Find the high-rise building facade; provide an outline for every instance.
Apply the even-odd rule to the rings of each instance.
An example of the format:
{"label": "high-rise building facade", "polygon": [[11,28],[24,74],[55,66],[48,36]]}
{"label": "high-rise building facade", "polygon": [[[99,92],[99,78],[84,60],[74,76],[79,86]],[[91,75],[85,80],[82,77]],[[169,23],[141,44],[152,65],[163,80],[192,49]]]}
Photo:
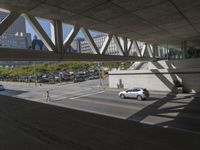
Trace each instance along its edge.
{"label": "high-rise building facade", "polygon": [[[32,46],[33,43],[31,38],[31,34],[29,33],[27,33],[26,28],[25,18],[21,16],[0,36],[0,47],[3,48],[9,48],[26,49],[33,49]],[[0,61],[0,66],[15,66],[27,64],[32,64],[32,62],[22,61]],[[7,18],[8,13],[7,13],[0,11],[0,23],[6,16]],[[39,50],[41,49],[36,43],[36,47],[35,45],[34,50]],[[44,47],[43,45],[43,49],[46,49],[45,45]],[[41,44],[41,40],[37,40],[40,42]]]}
{"label": "high-rise building facade", "polygon": [[[71,46],[74,50],[75,51],[79,53],[94,53],[91,48],[87,41],[85,39],[81,38],[79,38],[75,39],[72,43]],[[113,39],[112,39],[108,47],[108,49],[106,53],[106,54],[115,55],[119,55],[120,53],[120,52],[117,47],[117,46],[114,41]],[[101,48],[106,38],[106,35],[99,35],[93,38],[93,39],[98,49],[102,49]]]}
{"label": "high-rise building facade", "polygon": [[[4,33],[0,36],[0,47],[8,48],[12,48],[27,49],[31,46],[31,35],[30,33],[26,33],[26,26],[24,17],[20,16]],[[8,14],[4,12],[3,12],[0,11],[0,23]]]}

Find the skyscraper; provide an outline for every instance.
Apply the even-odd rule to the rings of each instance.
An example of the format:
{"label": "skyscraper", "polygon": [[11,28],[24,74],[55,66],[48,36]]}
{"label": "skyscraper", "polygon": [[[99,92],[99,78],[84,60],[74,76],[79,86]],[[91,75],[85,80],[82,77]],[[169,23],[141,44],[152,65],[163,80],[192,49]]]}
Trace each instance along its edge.
{"label": "skyscraper", "polygon": [[[25,18],[21,16],[0,36],[0,47],[3,48],[13,48],[24,49],[28,49],[30,48],[32,43],[31,39],[31,35],[30,33],[26,33],[26,29]],[[20,61],[21,62],[13,61],[0,61],[0,65],[7,66],[14,66],[26,63],[28,62],[24,62]],[[9,14],[1,11],[0,12],[0,22]]]}
{"label": "skyscraper", "polygon": [[[26,33],[26,28],[25,21],[24,17],[20,16],[4,33],[0,36],[0,47],[9,48],[13,48],[26,49],[30,47],[31,45],[31,35],[30,33]],[[9,14],[1,11],[0,11],[0,21],[1,21]]]}

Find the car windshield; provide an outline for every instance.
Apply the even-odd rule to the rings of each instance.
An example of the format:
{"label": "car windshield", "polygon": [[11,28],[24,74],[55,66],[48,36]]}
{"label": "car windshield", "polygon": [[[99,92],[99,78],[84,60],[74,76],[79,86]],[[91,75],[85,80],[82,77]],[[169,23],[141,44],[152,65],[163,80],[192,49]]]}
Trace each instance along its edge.
{"label": "car windshield", "polygon": [[131,89],[130,89],[125,92],[131,92],[133,90]]}
{"label": "car windshield", "polygon": [[143,89],[143,91],[147,92],[147,89]]}

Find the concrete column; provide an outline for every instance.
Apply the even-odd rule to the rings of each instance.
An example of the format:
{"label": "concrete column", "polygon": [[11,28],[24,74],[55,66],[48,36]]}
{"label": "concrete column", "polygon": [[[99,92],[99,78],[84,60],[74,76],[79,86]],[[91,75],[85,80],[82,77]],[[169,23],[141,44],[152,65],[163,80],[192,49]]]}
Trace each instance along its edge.
{"label": "concrete column", "polygon": [[62,22],[60,21],[56,21],[58,20],[54,21],[54,30],[55,28],[54,33],[55,39],[54,37],[55,41],[55,44],[59,54],[61,54],[61,58],[63,54],[63,35],[62,26]]}
{"label": "concrete column", "polygon": [[161,47],[160,52],[160,57],[163,58],[163,53],[164,49],[165,48]]}
{"label": "concrete column", "polygon": [[165,55],[168,60],[168,44],[165,49]]}
{"label": "concrete column", "polygon": [[181,41],[181,47],[182,59],[185,59],[186,57],[187,46],[187,42],[185,41]]}
{"label": "concrete column", "polygon": [[154,57],[158,56],[158,46],[155,44],[152,45],[153,49],[153,57],[156,58]]}
{"label": "concrete column", "polygon": [[128,44],[127,37],[125,37],[123,38],[124,42],[124,52],[125,56],[128,56]]}

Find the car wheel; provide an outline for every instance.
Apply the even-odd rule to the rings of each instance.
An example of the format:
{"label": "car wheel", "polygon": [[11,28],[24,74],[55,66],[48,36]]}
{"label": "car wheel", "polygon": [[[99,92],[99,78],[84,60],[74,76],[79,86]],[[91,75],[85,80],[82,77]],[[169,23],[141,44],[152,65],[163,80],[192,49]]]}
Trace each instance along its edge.
{"label": "car wheel", "polygon": [[121,93],[120,98],[124,99],[126,97],[124,96],[126,95],[122,94]]}
{"label": "car wheel", "polygon": [[142,96],[138,95],[137,98],[137,100],[142,101],[142,99],[143,101]]}

